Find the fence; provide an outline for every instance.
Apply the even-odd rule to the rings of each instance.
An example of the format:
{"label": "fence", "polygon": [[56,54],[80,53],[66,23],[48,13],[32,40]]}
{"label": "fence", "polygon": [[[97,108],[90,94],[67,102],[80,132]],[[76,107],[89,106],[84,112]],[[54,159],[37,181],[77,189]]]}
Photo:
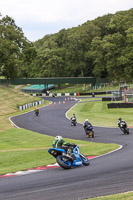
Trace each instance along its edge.
{"label": "fence", "polygon": [[108,109],[115,108],[133,108],[133,103],[111,103],[107,105],[108,107]]}
{"label": "fence", "polygon": [[35,106],[39,105],[44,104],[44,99],[43,99],[40,101],[34,102],[23,105],[18,106],[19,110],[24,110],[33,106]]}

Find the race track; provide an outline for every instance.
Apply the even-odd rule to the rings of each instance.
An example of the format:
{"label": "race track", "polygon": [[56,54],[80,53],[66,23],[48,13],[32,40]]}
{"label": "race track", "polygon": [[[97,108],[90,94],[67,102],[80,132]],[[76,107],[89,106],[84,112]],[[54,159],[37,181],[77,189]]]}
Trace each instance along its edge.
{"label": "race track", "polygon": [[56,105],[53,104],[46,107],[40,109],[40,113],[39,117],[36,117],[33,112],[34,111],[16,117],[12,117],[12,120],[17,126],[43,134],[51,135],[52,136],[61,135],[65,138],[70,138],[74,139],[87,140],[97,142],[112,143],[116,143],[124,146],[118,151],[112,153],[92,160],[90,166],[86,166],[76,168],[69,170],[63,170],[62,168],[58,168],[44,171],[33,174],[26,175],[0,179],[0,200],[69,200],[75,200],[117,193],[131,191],[133,190],[133,180],[132,176],[133,172],[133,161],[132,157],[133,153],[133,130],[130,129],[130,135],[123,135],[121,131],[117,128],[105,128],[95,127],[96,136],[92,139],[89,139],[85,137],[81,123],[75,127],[71,127],[68,119],[66,119],[65,114],[69,108],[75,105],[76,101],[68,101],[64,104],[58,104],[59,100],[63,103],[64,97],[55,98],[51,98],[52,100],[57,101]]}

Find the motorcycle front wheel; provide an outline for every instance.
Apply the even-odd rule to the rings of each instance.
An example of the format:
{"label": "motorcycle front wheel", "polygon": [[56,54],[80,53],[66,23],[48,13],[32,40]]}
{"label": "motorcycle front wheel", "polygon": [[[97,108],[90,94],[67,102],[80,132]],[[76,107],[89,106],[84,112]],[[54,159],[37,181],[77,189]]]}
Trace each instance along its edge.
{"label": "motorcycle front wheel", "polygon": [[89,158],[87,158],[82,154],[80,154],[80,157],[82,160],[83,165],[88,166],[90,163],[91,162],[87,159]]}
{"label": "motorcycle front wheel", "polygon": [[58,155],[56,159],[58,164],[63,168],[66,169],[70,169],[72,167],[72,163],[69,161],[71,160],[69,160],[63,156],[62,155]]}

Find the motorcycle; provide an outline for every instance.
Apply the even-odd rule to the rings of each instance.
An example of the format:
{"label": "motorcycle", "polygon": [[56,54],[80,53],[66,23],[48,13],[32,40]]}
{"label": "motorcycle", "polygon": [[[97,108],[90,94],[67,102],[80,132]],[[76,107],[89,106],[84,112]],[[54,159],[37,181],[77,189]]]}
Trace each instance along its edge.
{"label": "motorcycle", "polygon": [[77,124],[76,120],[77,119],[71,119],[71,126],[76,126],[76,122]]}
{"label": "motorcycle", "polygon": [[62,167],[64,169],[70,169],[71,167],[75,167],[79,166],[84,165],[86,166],[90,164],[90,160],[82,154],[81,154],[78,146],[76,145],[74,145],[73,149],[71,154],[69,154],[63,149],[55,148],[51,148],[47,151],[54,157],[55,157],[56,160],[60,167]]}
{"label": "motorcycle", "polygon": [[85,130],[86,136],[91,137],[93,138],[94,136],[94,130],[92,125],[88,125],[88,126]]}
{"label": "motorcycle", "polygon": [[121,122],[120,124],[120,128],[123,133],[125,134],[129,134],[129,129],[126,124],[125,122]]}
{"label": "motorcycle", "polygon": [[36,110],[35,113],[36,116],[40,115],[39,114],[39,110]]}

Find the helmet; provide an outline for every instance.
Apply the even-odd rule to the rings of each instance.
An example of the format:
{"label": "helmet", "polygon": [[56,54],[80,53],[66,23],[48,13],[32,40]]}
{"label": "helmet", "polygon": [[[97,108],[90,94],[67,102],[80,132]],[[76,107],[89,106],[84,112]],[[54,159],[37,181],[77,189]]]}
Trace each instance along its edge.
{"label": "helmet", "polygon": [[62,137],[60,136],[56,136],[55,139],[56,141],[62,139]]}
{"label": "helmet", "polygon": [[119,121],[123,120],[121,119],[123,118],[119,118]]}
{"label": "helmet", "polygon": [[84,121],[87,122],[89,120],[87,119]]}

